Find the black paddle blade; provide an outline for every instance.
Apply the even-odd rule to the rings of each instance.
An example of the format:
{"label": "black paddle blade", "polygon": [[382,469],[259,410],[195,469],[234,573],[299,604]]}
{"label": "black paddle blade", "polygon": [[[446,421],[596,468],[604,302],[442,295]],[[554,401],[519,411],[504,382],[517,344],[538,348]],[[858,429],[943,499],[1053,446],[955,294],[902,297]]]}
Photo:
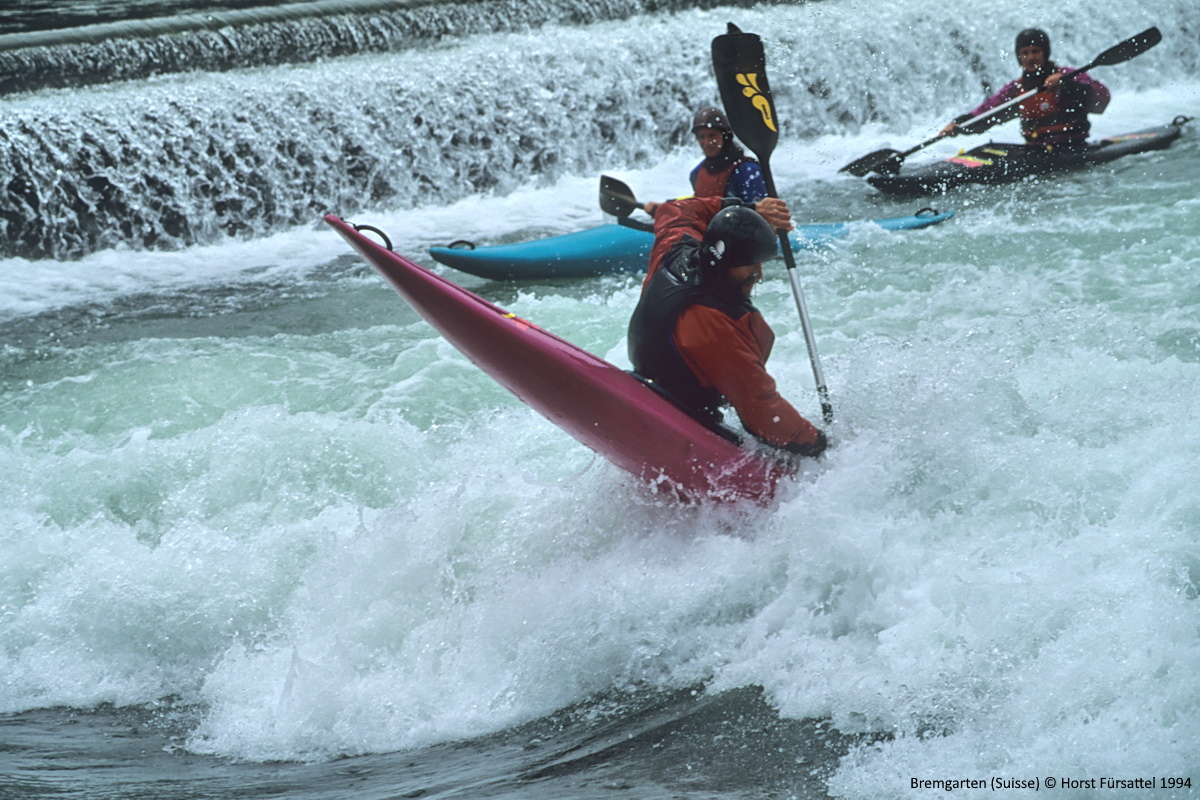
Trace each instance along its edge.
{"label": "black paddle blade", "polygon": [[730,23],[730,31],[715,38],[712,43],[713,65],[723,105],[734,133],[758,158],[760,162],[767,162],[777,143],[779,133],[776,113],[765,67],[765,56],[761,40],[756,34],[742,32]]}
{"label": "black paddle blade", "polygon": [[1152,27],[1110,48],[1097,56],[1089,66],[1107,66],[1122,63],[1147,51],[1159,43],[1163,37],[1158,27]]}
{"label": "black paddle blade", "polygon": [[858,177],[862,177],[872,172],[877,172],[893,174],[898,172],[903,162],[903,154],[893,149],[882,149],[861,157],[839,169],[839,172],[846,172]]}
{"label": "black paddle blade", "polygon": [[631,189],[623,182],[610,176],[602,175],[600,179],[600,187],[599,198],[601,209],[606,213],[621,218],[627,217],[635,211],[642,207],[635,198]]}

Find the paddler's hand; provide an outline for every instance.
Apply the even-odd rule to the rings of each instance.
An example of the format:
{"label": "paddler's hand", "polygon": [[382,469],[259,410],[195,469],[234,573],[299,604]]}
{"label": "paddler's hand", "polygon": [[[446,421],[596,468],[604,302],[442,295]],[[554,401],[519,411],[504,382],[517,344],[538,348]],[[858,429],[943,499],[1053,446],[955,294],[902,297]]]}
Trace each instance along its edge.
{"label": "paddler's hand", "polygon": [[652,217],[654,217],[658,208],[661,206],[661,203],[651,201],[643,204],[643,210]]}
{"label": "paddler's hand", "polygon": [[786,204],[782,199],[768,197],[760,200],[753,205],[754,210],[770,224],[773,230],[785,232],[793,229],[794,225]]}
{"label": "paddler's hand", "polygon": [[1044,81],[1042,88],[1048,91],[1056,91],[1061,83],[1062,77],[1062,73],[1058,72],[1054,72],[1047,76]]}
{"label": "paddler's hand", "polygon": [[942,129],[939,133],[940,136],[955,136],[959,135],[958,124],[957,122],[951,122]]}

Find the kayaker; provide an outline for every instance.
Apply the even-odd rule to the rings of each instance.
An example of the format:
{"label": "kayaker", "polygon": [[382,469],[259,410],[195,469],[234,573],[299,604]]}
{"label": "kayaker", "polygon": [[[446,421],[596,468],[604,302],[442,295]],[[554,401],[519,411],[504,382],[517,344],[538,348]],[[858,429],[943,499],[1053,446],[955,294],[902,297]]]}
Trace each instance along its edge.
{"label": "kayaker", "polygon": [[733,406],[747,431],[763,441],[796,455],[817,456],[828,446],[825,435],[801,415],[779,393],[765,366],[774,342],[774,333],[750,300],[752,289],[762,278],[762,263],[778,253],[777,232],[793,228],[790,212],[782,200],[767,197],[750,206],[731,198],[681,198],[661,204],[655,217],[655,240],[649,272],[629,327],[629,356],[638,375],[656,382],[675,401],[706,424],[721,421],[723,405]]}
{"label": "kayaker", "polygon": [[1051,47],[1048,35],[1042,29],[1030,28],[1019,32],[1015,42],[1016,57],[1023,71],[1021,77],[1007,84],[972,111],[959,117],[942,129],[942,134],[959,135],[958,124],[984,113],[1023,93],[1036,89],[1038,93],[1014,107],[977,123],[984,127],[971,130],[976,133],[1020,115],[1022,134],[1028,144],[1042,146],[1054,151],[1072,151],[1084,148],[1090,128],[1088,114],[1102,114],[1111,100],[1111,94],[1105,86],[1085,73],[1070,80],[1063,80],[1063,76],[1076,72],[1072,68],[1058,65],[1051,60]]}
{"label": "kayaker", "polygon": [[[696,112],[693,119],[692,132],[705,157],[691,172],[689,178],[695,197],[735,197],[748,204],[756,202],[768,195],[760,165],[754,158],[746,155],[743,149],[735,140],[733,132],[724,112],[716,107],[706,106]],[[648,202],[643,207],[652,217],[660,203]]]}

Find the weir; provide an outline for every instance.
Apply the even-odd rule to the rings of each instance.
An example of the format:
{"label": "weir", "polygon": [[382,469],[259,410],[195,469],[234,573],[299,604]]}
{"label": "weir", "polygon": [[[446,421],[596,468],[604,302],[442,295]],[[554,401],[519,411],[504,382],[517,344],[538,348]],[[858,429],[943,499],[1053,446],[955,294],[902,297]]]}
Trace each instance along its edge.
{"label": "weir", "polygon": [[439,0],[315,0],[308,3],[293,3],[285,5],[182,14],[166,17],[109,22],[63,29],[30,31],[0,35],[0,52],[32,47],[47,47],[184,33],[199,30],[215,30],[246,25],[264,24],[341,14],[361,14],[436,4]]}
{"label": "weir", "polygon": [[399,52],[420,43],[476,34],[535,29],[550,24],[584,24],[603,20],[624,19],[644,13],[724,6],[751,6],[750,0],[719,3],[714,0],[522,0],[458,0],[316,0],[312,2],[178,14],[167,17],[116,20],[62,29],[28,30],[0,34],[0,94],[51,88],[73,87],[180,72],[233,69],[284,63],[299,63],[357,53]]}
{"label": "weir", "polygon": [[[254,238],[319,219],[323,214],[450,203],[471,195],[550,183],[564,175],[649,166],[690,141],[687,125],[696,107],[718,101],[707,48],[729,17],[763,34],[782,122],[782,151],[815,136],[858,132],[864,124],[911,125],[914,120],[941,119],[975,103],[991,83],[1015,70],[1011,53],[996,46],[995,29],[1019,29],[1024,16],[985,25],[969,20],[949,25],[917,8],[897,10],[901,24],[883,29],[835,2],[761,7],[710,13],[681,0],[435,3],[412,0],[389,12],[380,0],[326,0],[212,15],[214,30],[189,13],[156,23],[177,32],[138,34],[140,22],[90,32],[97,41],[0,51],[0,118],[0,257],[72,259],[107,248],[172,249],[233,237]],[[1160,10],[1165,41],[1149,53],[1104,75],[1117,92],[1188,71],[1193,56],[1179,31],[1189,11],[1166,2]],[[1104,18],[1059,37],[1055,52],[1092,54],[1113,41],[1113,27],[1135,32],[1145,21],[1132,9],[1118,25]],[[940,57],[930,58],[930,41],[945,42]],[[636,27],[609,19],[637,14]],[[839,53],[836,59],[812,59],[817,50]]]}

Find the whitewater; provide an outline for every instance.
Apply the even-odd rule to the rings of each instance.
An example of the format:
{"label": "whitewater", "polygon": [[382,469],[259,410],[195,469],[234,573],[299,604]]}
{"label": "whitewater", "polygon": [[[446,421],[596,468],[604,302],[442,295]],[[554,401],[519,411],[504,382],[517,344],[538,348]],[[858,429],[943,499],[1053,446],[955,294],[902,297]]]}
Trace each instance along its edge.
{"label": "whitewater", "polygon": [[[253,4],[115,3],[111,24],[136,11],[176,30],[0,52],[0,658],[0,796],[628,798],[911,797],[1033,794],[1029,780],[1061,797],[1146,797],[1142,788],[1098,788],[1102,779],[1157,778],[1153,797],[1200,797],[1200,288],[1200,137],[1192,122],[1171,149],[1128,157],[1088,172],[1001,187],[973,187],[919,201],[887,197],[837,169],[873,149],[915,145],[1017,73],[1011,37],[1034,23],[1050,31],[1056,60],[1075,65],[1153,24],[1163,43],[1131,62],[1093,72],[1115,95],[1092,134],[1113,136],[1200,113],[1200,46],[1193,3],[1160,0],[1099,10],[1080,2],[1004,6],[876,0],[706,7],[616,1],[530,4],[412,4],[422,23],[379,17],[378,3],[347,3],[342,14],[273,14],[210,31],[189,20]],[[438,336],[320,220],[325,212],[384,229],[396,249],[524,318],[622,366],[637,276],[503,285],[435,266],[425,250],[457,240],[508,243],[599,225],[598,174],[616,174],[646,200],[682,195],[698,152],[686,133],[693,110],[717,99],[707,48],[730,20],[762,36],[783,131],[771,162],[781,191],[802,223],[893,217],[929,205],[957,216],[927,230],[888,233],[868,225],[797,260],[836,416],[833,448],[764,506],[677,505],[605,463],[505,392]],[[781,265],[755,295],[779,339],[769,367],[800,412],[820,418],[805,341]],[[985,142],[988,136],[943,141],[910,158],[912,164]],[[23,58],[43,65],[42,83],[13,83]],[[173,36],[184,59],[158,53]],[[988,135],[1014,142],[1013,123]]]}

